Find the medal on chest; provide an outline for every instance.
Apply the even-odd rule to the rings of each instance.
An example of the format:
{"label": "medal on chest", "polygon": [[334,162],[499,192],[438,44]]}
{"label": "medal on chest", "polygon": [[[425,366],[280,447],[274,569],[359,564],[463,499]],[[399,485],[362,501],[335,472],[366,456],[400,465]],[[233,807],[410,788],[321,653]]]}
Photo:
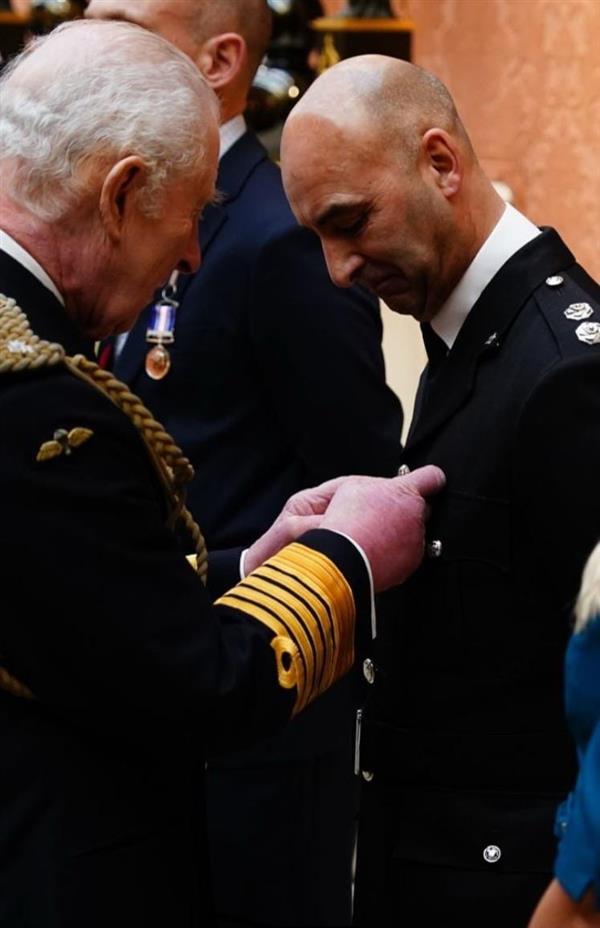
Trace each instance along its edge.
{"label": "medal on chest", "polygon": [[174,271],[168,283],[162,290],[160,299],[155,303],[151,310],[149,323],[146,333],[146,343],[151,346],[146,354],[145,363],[145,370],[147,375],[154,380],[162,380],[168,373],[171,366],[171,357],[167,345],[172,345],[175,338],[174,333],[175,327],[176,313],[179,303],[174,298],[178,276],[178,271]]}

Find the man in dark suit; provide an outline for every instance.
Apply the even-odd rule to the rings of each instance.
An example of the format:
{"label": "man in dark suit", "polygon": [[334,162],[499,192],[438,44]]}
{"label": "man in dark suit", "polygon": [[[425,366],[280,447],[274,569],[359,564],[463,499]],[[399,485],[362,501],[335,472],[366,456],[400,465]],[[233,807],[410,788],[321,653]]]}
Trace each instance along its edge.
{"label": "man in dark suit", "polygon": [[[0,628],[0,922],[4,928],[155,928],[212,924],[202,782],[205,752],[242,744],[280,727],[350,669],[356,642],[369,637],[371,588],[382,589],[406,577],[419,564],[423,549],[424,495],[439,488],[444,477],[434,467],[405,479],[344,478],[294,496],[274,526],[246,552],[247,577],[211,604],[201,579],[188,563],[173,529],[181,521],[192,531],[202,571],[206,565],[202,541],[183,504],[190,463],[126,387],[90,360],[92,341],[131,328],[139,309],[174,266],[185,272],[199,267],[196,215],[214,195],[218,145],[217,101],[189,60],[163,39],[127,24],[76,23],[61,28],[29,49],[7,70],[0,88],[0,119],[7,139],[0,162],[0,402],[2,517],[0,560],[3,606]],[[381,532],[383,512],[394,511],[393,527]]]}
{"label": "man in dark suit", "polygon": [[[371,287],[396,311],[421,321],[430,363],[423,376],[403,461],[408,469],[430,460],[447,470],[447,491],[433,509],[426,562],[399,594],[366,665],[370,687],[362,722],[359,760],[364,780],[359,835],[356,921],[364,925],[418,925],[427,928],[523,928],[552,870],[554,811],[573,777],[572,751],[562,716],[562,655],[581,569],[600,529],[600,291],[552,229],[541,230],[499,199],[482,170],[447,90],[433,75],[394,59],[368,55],[343,62],[320,77],[293,112],[284,131],[282,161],[285,187],[297,217],[320,235],[332,279],[342,287],[356,282]],[[336,160],[322,157],[335,149]]]}
{"label": "man in dark suit", "polygon": [[[153,381],[145,371],[150,306],[127,338],[115,368],[180,443],[197,471],[187,496],[190,509],[201,524],[209,550],[247,546],[271,523],[287,497],[299,489],[343,473],[395,474],[399,463],[402,417],[399,403],[385,383],[378,301],[355,288],[341,293],[330,282],[317,237],[297,225],[282,189],[280,173],[254,134],[246,129],[243,114],[252,78],[269,38],[269,15],[265,0],[219,3],[191,0],[173,5],[162,0],[92,0],[86,13],[89,17],[127,17],[171,40],[190,55],[218,95],[221,105],[221,157],[217,184],[224,202],[206,209],[199,232],[203,263],[200,273],[180,280],[171,370],[164,379]],[[207,771],[209,831],[218,910],[227,918],[277,925],[344,925],[350,921],[356,782],[353,770],[354,683],[350,678],[282,735],[242,755],[211,762]],[[298,837],[291,843],[281,825],[281,808],[292,784],[299,801],[286,820]],[[301,896],[290,903],[299,874],[306,886]]]}

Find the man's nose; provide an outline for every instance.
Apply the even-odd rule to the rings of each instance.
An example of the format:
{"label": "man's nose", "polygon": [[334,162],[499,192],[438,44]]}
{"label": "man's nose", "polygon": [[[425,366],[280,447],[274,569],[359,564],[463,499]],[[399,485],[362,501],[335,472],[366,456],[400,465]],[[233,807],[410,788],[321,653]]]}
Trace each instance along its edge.
{"label": "man's nose", "polygon": [[322,242],[323,250],[329,273],[332,280],[338,287],[351,287],[355,282],[356,276],[364,264],[363,258],[358,254],[347,247],[333,243]]}
{"label": "man's nose", "polygon": [[180,271],[184,273],[194,273],[201,267],[201,252],[198,235],[198,231],[195,225],[189,238],[184,252],[177,266]]}

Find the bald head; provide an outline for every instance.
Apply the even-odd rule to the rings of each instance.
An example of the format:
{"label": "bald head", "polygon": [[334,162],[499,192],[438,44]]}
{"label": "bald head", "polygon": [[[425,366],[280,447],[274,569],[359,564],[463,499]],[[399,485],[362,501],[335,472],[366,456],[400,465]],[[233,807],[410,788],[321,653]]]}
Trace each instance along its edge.
{"label": "bald head", "polygon": [[325,72],[312,85],[288,117],[282,140],[282,166],[284,183],[290,203],[300,222],[319,233],[332,280],[341,287],[359,283],[376,292],[392,309],[425,320],[433,318],[500,216],[502,205],[480,168],[449,92],[436,77],[410,63],[387,57],[370,55],[347,59]]}
{"label": "bald head", "polygon": [[244,69],[244,80],[249,87],[255,72],[265,53],[271,32],[271,15],[267,0],[90,0],[85,14],[87,18],[102,19],[120,19],[130,21],[158,34],[170,41],[192,58],[202,67],[200,52],[207,41],[217,36],[233,33],[242,37],[248,53]]}
{"label": "bald head", "polygon": [[406,149],[414,151],[420,137],[431,127],[439,127],[459,138],[466,147],[470,148],[470,144],[452,98],[444,85],[437,77],[421,68],[399,59],[378,55],[365,55],[347,59],[327,70],[315,81],[293,110],[288,120],[288,129],[292,128],[294,121],[308,115],[319,116],[341,127],[356,123],[370,127],[381,140],[396,139]]}

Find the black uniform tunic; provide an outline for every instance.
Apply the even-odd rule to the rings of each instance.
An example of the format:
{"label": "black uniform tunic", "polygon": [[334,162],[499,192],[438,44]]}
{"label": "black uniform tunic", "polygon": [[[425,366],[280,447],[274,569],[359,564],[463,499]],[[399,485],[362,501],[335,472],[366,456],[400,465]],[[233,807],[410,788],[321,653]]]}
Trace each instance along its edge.
{"label": "black uniform tunic", "polygon": [[403,457],[411,469],[427,462],[441,466],[447,475],[447,489],[435,503],[428,529],[428,556],[419,571],[397,593],[380,627],[362,731],[360,765],[365,773],[359,842],[357,920],[362,925],[431,928],[523,928],[551,873],[554,853],[553,822],[556,806],[571,785],[575,763],[563,716],[562,663],[573,603],[586,558],[600,534],[600,289],[579,266],[555,232],[547,230],[515,254],[493,278],[469,314],[446,361],[425,393]]}
{"label": "black uniform tunic", "polygon": [[[301,567],[285,566],[267,593],[253,589],[254,573],[215,608],[165,523],[165,494],[135,425],[104,395],[60,365],[0,375],[0,485],[2,493],[0,663],[33,692],[36,700],[22,699],[0,690],[0,920],[1,928],[190,928],[211,923],[204,832],[202,786],[205,745],[213,750],[244,743],[285,723],[300,696],[310,698],[333,668],[332,680],[351,655],[354,606],[368,610],[368,581],[363,560],[348,540],[331,532],[308,532],[290,555]],[[8,255],[0,254],[0,291],[17,300],[37,336],[61,343],[69,355],[89,349],[54,296]],[[49,460],[37,460],[38,450],[60,429],[68,432],[79,427],[92,431],[86,442]],[[298,671],[277,665],[272,643],[287,637],[296,644]],[[329,595],[319,570],[332,571],[338,577],[336,594]],[[321,593],[322,609],[314,594],[299,592],[298,576]],[[332,622],[335,633],[325,640],[319,628]],[[277,634],[276,622],[283,614],[286,634]],[[6,343],[5,355],[21,349]],[[312,625],[304,597],[315,613]]]}

